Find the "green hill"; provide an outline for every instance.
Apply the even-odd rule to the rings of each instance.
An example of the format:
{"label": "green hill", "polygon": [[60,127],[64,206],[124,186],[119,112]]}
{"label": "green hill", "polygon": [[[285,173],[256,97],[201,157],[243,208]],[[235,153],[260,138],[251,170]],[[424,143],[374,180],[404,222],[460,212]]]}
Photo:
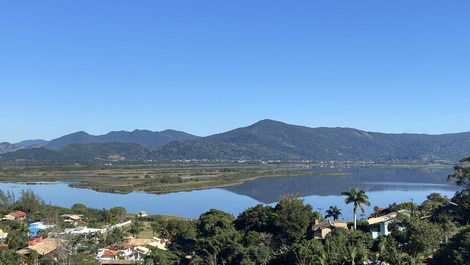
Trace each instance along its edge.
{"label": "green hill", "polygon": [[[263,120],[252,125],[211,136],[180,141],[174,141],[162,146],[149,146],[133,143],[96,143],[72,144],[57,151],[38,149],[25,149],[0,155],[0,160],[7,161],[22,159],[31,160],[40,160],[81,161],[85,160],[108,159],[110,155],[118,155],[123,157],[127,160],[179,160],[183,159],[234,160],[274,160],[361,161],[417,163],[446,162],[454,162],[470,153],[470,132],[462,133],[436,135],[416,134],[391,134],[371,132],[348,128],[312,128],[288,124],[271,120]],[[179,132],[168,131],[174,138],[178,138]],[[89,137],[82,133],[77,137]]]}
{"label": "green hill", "polygon": [[390,134],[369,132],[348,128],[312,128],[293,125],[271,120],[263,120],[250,126],[236,129],[228,132],[214,135],[190,141],[173,142],[157,149],[158,159],[246,159],[299,160],[303,159],[312,160],[361,161],[371,160],[376,161],[383,161],[430,162],[440,160],[455,161],[470,152],[470,133],[445,134],[441,135],[409,134]]}

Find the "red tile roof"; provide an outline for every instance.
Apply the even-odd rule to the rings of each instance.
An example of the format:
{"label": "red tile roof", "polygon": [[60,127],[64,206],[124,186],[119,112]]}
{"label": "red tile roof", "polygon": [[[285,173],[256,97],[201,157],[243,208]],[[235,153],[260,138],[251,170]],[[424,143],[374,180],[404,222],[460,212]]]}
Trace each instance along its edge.
{"label": "red tile roof", "polygon": [[9,214],[11,215],[15,217],[15,218],[26,217],[26,213],[22,211],[16,211],[12,213]]}
{"label": "red tile roof", "polygon": [[118,251],[109,249],[105,249],[105,250],[102,256],[111,257],[116,256],[118,253]]}
{"label": "red tile roof", "polygon": [[133,248],[134,246],[133,244],[125,243],[119,243],[121,244],[117,244],[113,246],[113,249],[126,249]]}
{"label": "red tile roof", "polygon": [[34,240],[29,240],[28,242],[28,246],[33,246],[40,242],[42,242],[43,238],[42,237],[38,237],[36,238],[32,239]]}

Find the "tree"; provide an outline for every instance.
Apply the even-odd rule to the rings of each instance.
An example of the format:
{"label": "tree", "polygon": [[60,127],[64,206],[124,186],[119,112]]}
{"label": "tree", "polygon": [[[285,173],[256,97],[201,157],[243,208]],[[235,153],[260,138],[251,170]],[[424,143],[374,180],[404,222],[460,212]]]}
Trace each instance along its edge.
{"label": "tree", "polygon": [[394,225],[398,228],[392,230],[392,235],[405,251],[415,258],[419,255],[430,255],[440,244],[442,237],[442,232],[438,225],[432,223],[417,217],[400,216]]}
{"label": "tree", "polygon": [[282,197],[274,209],[276,216],[274,222],[274,233],[281,242],[289,245],[296,241],[300,240],[306,233],[307,229],[313,218],[312,206],[304,203],[304,201],[296,196],[288,195],[283,197]]}
{"label": "tree", "polygon": [[231,264],[230,260],[235,259],[237,255],[242,247],[240,243],[242,237],[241,233],[236,230],[234,226],[234,218],[232,215],[218,210],[212,209],[205,213],[201,214],[197,228],[198,235],[197,246],[197,255],[203,259],[205,264],[215,265],[218,264]]}
{"label": "tree", "polygon": [[259,232],[272,232],[273,223],[275,218],[275,214],[274,209],[270,206],[264,206],[261,204],[259,204],[254,207],[249,208],[241,213],[239,215],[235,221],[235,225],[237,229],[246,231],[251,230]]}
{"label": "tree", "polygon": [[446,197],[442,197],[441,194],[437,193],[431,193],[431,194],[427,196],[427,200],[426,200],[419,206],[419,210],[422,216],[423,215],[432,215],[435,211],[444,206],[448,204],[450,200]]}
{"label": "tree", "polygon": [[241,234],[234,229],[228,229],[224,230],[220,230],[215,234],[199,238],[197,244],[197,251],[199,255],[203,258],[206,264],[214,265],[221,264],[238,264],[236,263],[231,263],[230,261],[237,258],[239,252],[242,247],[240,243],[241,238]]}
{"label": "tree", "polygon": [[20,209],[31,215],[32,214],[41,209],[45,204],[43,200],[36,194],[33,191],[29,190],[23,190],[20,197],[18,201],[15,202],[15,208]]}
{"label": "tree", "polygon": [[122,230],[118,228],[112,230],[106,234],[105,243],[105,245],[112,245],[122,241],[124,237],[124,234]]}
{"label": "tree", "polygon": [[[454,174],[448,176],[448,180],[451,181],[455,182],[457,185],[462,187],[466,190],[470,190],[470,167],[460,166],[455,166],[454,169]],[[470,162],[470,157],[467,157],[462,159],[461,158],[460,162]]]}
{"label": "tree", "polygon": [[169,239],[171,240],[174,250],[180,251],[189,255],[194,248],[196,243],[197,234],[196,228],[193,222],[188,220],[178,219],[172,219],[167,222],[165,230]]}
{"label": "tree", "polygon": [[325,265],[329,264],[327,254],[322,243],[319,240],[313,239],[312,240],[304,241],[297,243],[293,245],[289,254],[289,264],[308,265]]}
{"label": "tree", "polygon": [[465,225],[469,225],[470,223],[470,190],[463,190],[456,192],[456,193],[452,199],[452,203],[453,202],[455,206],[454,206],[456,214],[456,220]]}
{"label": "tree", "polygon": [[346,196],[345,203],[348,204],[353,203],[354,224],[354,229],[357,229],[357,208],[359,207],[363,213],[365,212],[364,205],[370,206],[370,202],[367,200],[369,199],[365,192],[356,188],[353,188],[348,191],[344,192],[340,194]]}
{"label": "tree", "polygon": [[152,250],[148,256],[144,259],[144,265],[169,265],[174,264],[178,261],[178,257],[170,251],[165,251],[157,248],[153,250]]}
{"label": "tree", "polygon": [[463,264],[466,265],[470,264],[470,226],[468,226],[452,237],[449,243],[442,246],[433,257],[431,261],[431,265],[438,265],[442,264],[451,265],[459,265]]}
{"label": "tree", "polygon": [[144,229],[144,225],[141,221],[135,220],[134,220],[131,225],[129,232],[135,237],[133,238],[137,238],[137,235]]}
{"label": "tree", "polygon": [[110,211],[106,209],[101,209],[103,210],[99,211],[100,218],[103,222],[107,223],[111,223],[112,219],[112,216]]}
{"label": "tree", "polygon": [[15,251],[7,248],[8,247],[0,247],[0,265],[15,265],[20,264],[18,259],[15,255]]}
{"label": "tree", "polygon": [[72,212],[76,214],[86,214],[88,209],[85,205],[80,203],[78,203],[74,204],[71,208]]}
{"label": "tree", "polygon": [[201,214],[198,225],[198,235],[205,237],[209,237],[215,235],[224,230],[230,230],[234,229],[234,217],[230,214],[216,209],[212,209],[205,213]]}
{"label": "tree", "polygon": [[[466,166],[454,166],[454,174],[449,176],[447,180],[455,182],[459,187],[460,185],[463,189],[457,192],[452,199],[452,201],[456,206],[456,211],[458,215],[458,218],[460,222],[467,225],[470,224],[470,167]],[[461,162],[470,162],[470,157],[466,157],[461,160]]]}
{"label": "tree", "polygon": [[434,223],[438,225],[444,233],[445,239],[446,244],[448,241],[449,236],[457,229],[456,225],[453,220],[453,215],[445,210],[447,210],[446,207],[441,207],[437,209],[436,209],[432,215],[431,216],[430,220]]}
{"label": "tree", "polygon": [[17,250],[23,248],[27,246],[28,236],[26,232],[22,230],[13,230],[11,231],[10,231],[6,239],[6,241],[10,249]]}
{"label": "tree", "polygon": [[338,219],[341,214],[341,209],[340,209],[336,206],[330,206],[330,207],[326,212],[325,218],[333,217],[333,220],[338,220]]}
{"label": "tree", "polygon": [[349,238],[349,234],[346,230],[342,229],[335,229],[326,236],[324,245],[327,256],[328,264],[345,264],[348,259],[347,255],[349,251],[347,247],[353,245]]}
{"label": "tree", "polygon": [[2,214],[6,214],[12,210],[13,204],[15,200],[14,198],[14,194],[11,192],[5,192],[2,190],[0,190],[0,210]]}
{"label": "tree", "polygon": [[119,222],[123,222],[126,217],[127,213],[126,209],[123,207],[114,207],[109,210],[111,215],[113,219],[117,220]]}

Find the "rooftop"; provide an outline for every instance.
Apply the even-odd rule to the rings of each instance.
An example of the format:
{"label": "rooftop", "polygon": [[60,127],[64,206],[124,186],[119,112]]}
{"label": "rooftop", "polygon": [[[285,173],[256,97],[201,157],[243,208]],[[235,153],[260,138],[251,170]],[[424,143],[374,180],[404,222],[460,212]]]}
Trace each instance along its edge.
{"label": "rooftop", "polygon": [[378,223],[382,223],[391,220],[395,219],[398,215],[399,214],[404,214],[408,215],[410,214],[410,210],[406,210],[402,209],[404,210],[400,210],[397,212],[393,212],[379,217],[373,218],[369,218],[368,221],[369,225],[377,224]]}

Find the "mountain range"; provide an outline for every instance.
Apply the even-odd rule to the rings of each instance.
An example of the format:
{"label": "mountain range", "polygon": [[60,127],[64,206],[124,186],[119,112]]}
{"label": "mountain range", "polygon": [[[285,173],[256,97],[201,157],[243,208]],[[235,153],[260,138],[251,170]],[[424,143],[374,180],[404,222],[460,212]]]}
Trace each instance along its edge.
{"label": "mountain range", "polygon": [[205,137],[199,137],[183,132],[171,130],[156,132],[137,130],[130,132],[118,131],[99,136],[90,135],[84,132],[79,132],[34,145],[28,149],[24,148],[1,155],[1,160],[54,160],[61,156],[61,160],[73,161],[106,159],[111,155],[119,155],[124,157],[128,160],[180,160],[193,159],[204,160],[313,160],[397,162],[454,162],[470,153],[470,132],[437,135],[419,134],[393,134],[370,132],[349,128],[330,128],[324,127],[316,128],[294,125],[272,120],[262,120],[252,125]]}

